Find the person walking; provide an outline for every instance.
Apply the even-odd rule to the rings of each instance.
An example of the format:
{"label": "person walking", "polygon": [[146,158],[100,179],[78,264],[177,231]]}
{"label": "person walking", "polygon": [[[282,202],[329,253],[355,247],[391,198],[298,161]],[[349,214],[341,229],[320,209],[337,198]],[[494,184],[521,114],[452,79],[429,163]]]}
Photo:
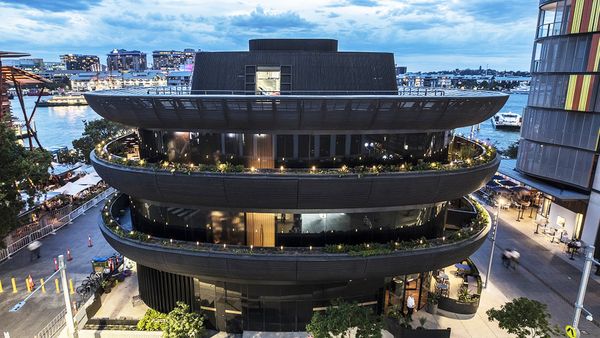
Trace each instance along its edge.
{"label": "person walking", "polygon": [[408,314],[407,312],[408,320],[411,321],[412,321],[412,315],[414,311],[415,303],[415,301],[411,294],[407,298],[407,308]]}
{"label": "person walking", "polygon": [[515,269],[516,271],[516,267],[519,263],[520,254],[517,250],[513,249],[511,251],[511,260],[512,264],[511,265],[514,271]]}
{"label": "person walking", "polygon": [[509,268],[509,267],[511,263],[512,255],[512,251],[510,250],[504,250],[502,254],[502,263],[505,268]]}

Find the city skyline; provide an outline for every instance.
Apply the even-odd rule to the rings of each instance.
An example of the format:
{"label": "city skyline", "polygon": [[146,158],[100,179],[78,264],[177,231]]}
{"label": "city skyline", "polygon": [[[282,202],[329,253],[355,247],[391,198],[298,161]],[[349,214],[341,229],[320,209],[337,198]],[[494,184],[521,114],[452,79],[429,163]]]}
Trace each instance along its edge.
{"label": "city skyline", "polygon": [[[394,52],[397,65],[408,66],[408,70],[431,71],[446,69],[486,67],[503,70],[528,70],[537,18],[535,1],[447,1],[443,2],[427,0],[395,1],[339,1],[279,3],[274,1],[248,2],[225,1],[207,6],[183,0],[168,4],[160,3],[145,7],[144,2],[87,1],[40,3],[23,4],[12,0],[0,1],[0,10],[7,14],[6,34],[3,38],[3,49],[27,52],[48,61],[58,61],[59,55],[67,53],[96,54],[102,58],[114,48],[136,49],[148,53],[152,51],[191,48],[213,51],[225,51],[243,48],[247,39],[259,37],[334,37],[340,41],[340,50],[355,51],[377,50]],[[28,48],[23,50],[26,41]]]}

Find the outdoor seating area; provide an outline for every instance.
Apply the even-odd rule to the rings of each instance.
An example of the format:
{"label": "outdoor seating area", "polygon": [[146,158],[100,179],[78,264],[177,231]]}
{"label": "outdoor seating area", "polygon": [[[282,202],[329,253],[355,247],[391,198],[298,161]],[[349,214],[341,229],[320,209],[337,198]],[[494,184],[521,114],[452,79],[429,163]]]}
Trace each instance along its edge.
{"label": "outdoor seating area", "polygon": [[441,310],[440,314],[446,312],[469,315],[475,313],[479,304],[479,300],[482,285],[478,270],[473,263],[468,259],[463,261],[439,270],[435,271],[432,277],[432,288],[431,292],[436,295],[439,302],[438,309]]}

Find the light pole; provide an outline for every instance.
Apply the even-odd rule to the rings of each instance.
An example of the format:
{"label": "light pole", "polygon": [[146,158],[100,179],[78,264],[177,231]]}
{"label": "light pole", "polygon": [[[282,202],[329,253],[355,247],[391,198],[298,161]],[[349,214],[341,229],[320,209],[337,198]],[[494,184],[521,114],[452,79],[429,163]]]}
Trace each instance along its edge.
{"label": "light pole", "polygon": [[[66,266],[63,255],[59,255],[58,258],[59,265],[59,269],[53,273],[53,274],[46,278],[46,280],[51,280],[55,276],[60,273],[61,282],[64,296],[66,313],[65,317],[67,329],[67,337],[77,337],[75,329],[72,310],[71,305],[70,297],[68,289],[66,273]],[[24,299],[13,306],[8,312],[16,312],[21,309],[32,296],[41,289],[43,285],[40,285],[34,290]]]}
{"label": "light pole", "polygon": [[492,236],[492,242],[491,246],[489,262],[488,267],[486,274],[486,278],[483,287],[487,288],[490,277],[492,265],[495,246],[496,237],[499,223],[499,214],[501,206],[506,202],[501,196],[497,201],[497,205],[492,230],[493,231]]}
{"label": "light pole", "polygon": [[589,279],[592,263],[600,266],[600,262],[594,259],[593,257],[595,249],[593,245],[587,246],[585,261],[576,302],[575,303],[575,308],[572,326],[578,334],[579,332],[578,326],[582,310],[586,315],[586,319],[592,322],[593,318],[591,313],[584,308],[583,304],[587,286]]}

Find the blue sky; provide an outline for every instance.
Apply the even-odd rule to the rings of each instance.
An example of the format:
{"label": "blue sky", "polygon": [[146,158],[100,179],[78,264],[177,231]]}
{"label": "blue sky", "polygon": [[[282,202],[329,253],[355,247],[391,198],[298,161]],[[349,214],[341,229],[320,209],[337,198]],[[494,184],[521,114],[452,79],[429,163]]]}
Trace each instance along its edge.
{"label": "blue sky", "polygon": [[86,53],[99,55],[105,64],[105,54],[115,48],[138,49],[150,54],[152,50],[194,48],[208,51],[247,50],[247,40],[253,38],[293,37],[339,39],[340,50],[394,52],[397,65],[407,65],[410,71],[424,71],[485,66],[497,69],[528,70],[530,61],[539,1],[535,0],[340,0],[270,0],[256,1],[222,0],[216,1],[183,0],[0,0],[3,32],[0,38],[0,50],[27,52],[48,61],[58,61],[60,53]]}

